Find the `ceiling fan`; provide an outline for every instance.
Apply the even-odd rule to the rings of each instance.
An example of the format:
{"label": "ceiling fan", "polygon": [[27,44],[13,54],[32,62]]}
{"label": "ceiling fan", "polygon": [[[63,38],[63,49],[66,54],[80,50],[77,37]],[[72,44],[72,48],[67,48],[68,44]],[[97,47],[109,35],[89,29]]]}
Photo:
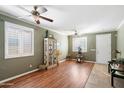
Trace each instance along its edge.
{"label": "ceiling fan", "polygon": [[[37,24],[40,24],[40,18],[50,22],[53,22],[53,20],[51,19],[40,15],[40,11],[39,13],[37,9],[38,9],[38,6],[34,6],[33,8],[35,8],[31,11],[28,11],[28,10],[20,6],[20,8],[30,13],[31,13],[31,15],[27,15],[28,17],[32,16]],[[42,13],[49,11],[44,7],[42,7]],[[24,18],[22,17],[17,17],[20,18]]]}

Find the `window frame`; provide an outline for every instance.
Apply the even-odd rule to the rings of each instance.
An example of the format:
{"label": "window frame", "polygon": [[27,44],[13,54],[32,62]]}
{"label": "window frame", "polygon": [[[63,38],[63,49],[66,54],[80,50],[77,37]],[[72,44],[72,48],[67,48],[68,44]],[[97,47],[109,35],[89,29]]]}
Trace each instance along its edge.
{"label": "window frame", "polygon": [[[4,57],[5,59],[14,58],[21,57],[34,56],[34,29],[32,28],[27,27],[19,25],[6,21],[5,20],[4,27],[4,33],[5,39],[4,40],[5,42],[4,47],[5,45],[4,52],[5,50]],[[21,53],[18,55],[19,54],[13,55],[9,55],[8,50],[8,46],[9,48],[8,43],[8,32],[7,32],[9,27],[13,28],[18,29],[21,31],[23,30],[24,31],[30,31],[32,33],[31,38],[32,36],[31,40],[32,38],[32,53],[28,53],[30,54],[26,53],[28,54]],[[20,51],[24,49],[24,48],[21,47],[22,49],[19,48],[18,50]],[[22,44],[17,47],[19,47],[24,43],[20,43]]]}
{"label": "window frame", "polygon": [[82,52],[87,52],[87,48],[88,50],[87,46],[88,42],[87,44],[87,37],[85,36],[81,37],[73,37],[72,40],[72,51],[74,52],[78,52],[78,50],[75,50],[74,47],[74,40],[73,39],[77,38],[84,39],[86,42],[86,46],[85,50],[83,49],[82,48]]}

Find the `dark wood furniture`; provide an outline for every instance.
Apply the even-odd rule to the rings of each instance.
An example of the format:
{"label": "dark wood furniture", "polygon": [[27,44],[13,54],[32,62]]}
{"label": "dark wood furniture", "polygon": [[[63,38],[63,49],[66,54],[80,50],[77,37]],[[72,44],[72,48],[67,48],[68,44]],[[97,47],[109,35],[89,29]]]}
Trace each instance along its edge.
{"label": "dark wood furniture", "polygon": [[108,61],[108,73],[112,72],[111,71],[111,66],[115,64],[113,63],[116,62],[116,59],[112,59],[111,61]]}
{"label": "dark wood furniture", "polygon": [[77,54],[76,57],[76,61],[79,62],[84,62],[84,58],[83,54]]}
{"label": "dark wood furniture", "polygon": [[108,68],[108,70],[111,74],[111,84],[114,88],[114,77],[124,79],[124,59],[119,59],[115,60],[109,61]]}

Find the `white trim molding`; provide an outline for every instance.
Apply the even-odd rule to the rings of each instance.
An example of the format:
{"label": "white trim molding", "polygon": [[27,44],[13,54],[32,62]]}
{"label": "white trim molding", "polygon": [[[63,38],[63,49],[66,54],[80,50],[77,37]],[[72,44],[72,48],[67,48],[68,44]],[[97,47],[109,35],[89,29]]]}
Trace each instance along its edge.
{"label": "white trim molding", "polygon": [[118,31],[124,23],[124,21],[123,19],[117,27],[116,30]]}
{"label": "white trim molding", "polygon": [[96,61],[92,61],[84,60],[86,62],[92,63],[96,63]]}
{"label": "white trim molding", "polygon": [[55,32],[61,35],[69,36],[68,35],[68,34],[63,33],[59,30],[52,29],[44,25],[39,25],[34,22],[28,20],[20,19],[19,18],[7,13],[0,11],[0,15],[1,14],[8,17],[15,19],[16,19],[25,23],[38,27],[42,29],[47,29],[51,31],[51,32]]}
{"label": "white trim molding", "polygon": [[31,73],[38,71],[40,69],[34,69],[34,70],[23,73],[9,78],[5,79],[0,81],[0,83],[2,83],[15,79],[28,74]]}
{"label": "white trim molding", "polygon": [[[2,83],[15,79],[23,76],[37,71],[40,69],[36,68],[38,69],[35,69],[31,71],[26,72],[15,76],[5,79],[0,81],[0,83]],[[60,59],[59,63],[65,62],[67,60],[65,59],[61,60]]]}
{"label": "white trim molding", "polygon": [[60,59],[59,63],[65,62],[67,60],[65,59],[61,60]]}

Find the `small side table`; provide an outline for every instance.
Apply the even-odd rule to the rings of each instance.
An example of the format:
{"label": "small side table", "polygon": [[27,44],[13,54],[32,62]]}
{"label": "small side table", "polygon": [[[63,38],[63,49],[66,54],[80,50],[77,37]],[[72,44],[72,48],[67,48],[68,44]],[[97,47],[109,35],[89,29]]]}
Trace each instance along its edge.
{"label": "small side table", "polygon": [[83,62],[84,60],[83,59],[83,55],[82,54],[78,54],[76,57],[76,61],[79,62]]}

